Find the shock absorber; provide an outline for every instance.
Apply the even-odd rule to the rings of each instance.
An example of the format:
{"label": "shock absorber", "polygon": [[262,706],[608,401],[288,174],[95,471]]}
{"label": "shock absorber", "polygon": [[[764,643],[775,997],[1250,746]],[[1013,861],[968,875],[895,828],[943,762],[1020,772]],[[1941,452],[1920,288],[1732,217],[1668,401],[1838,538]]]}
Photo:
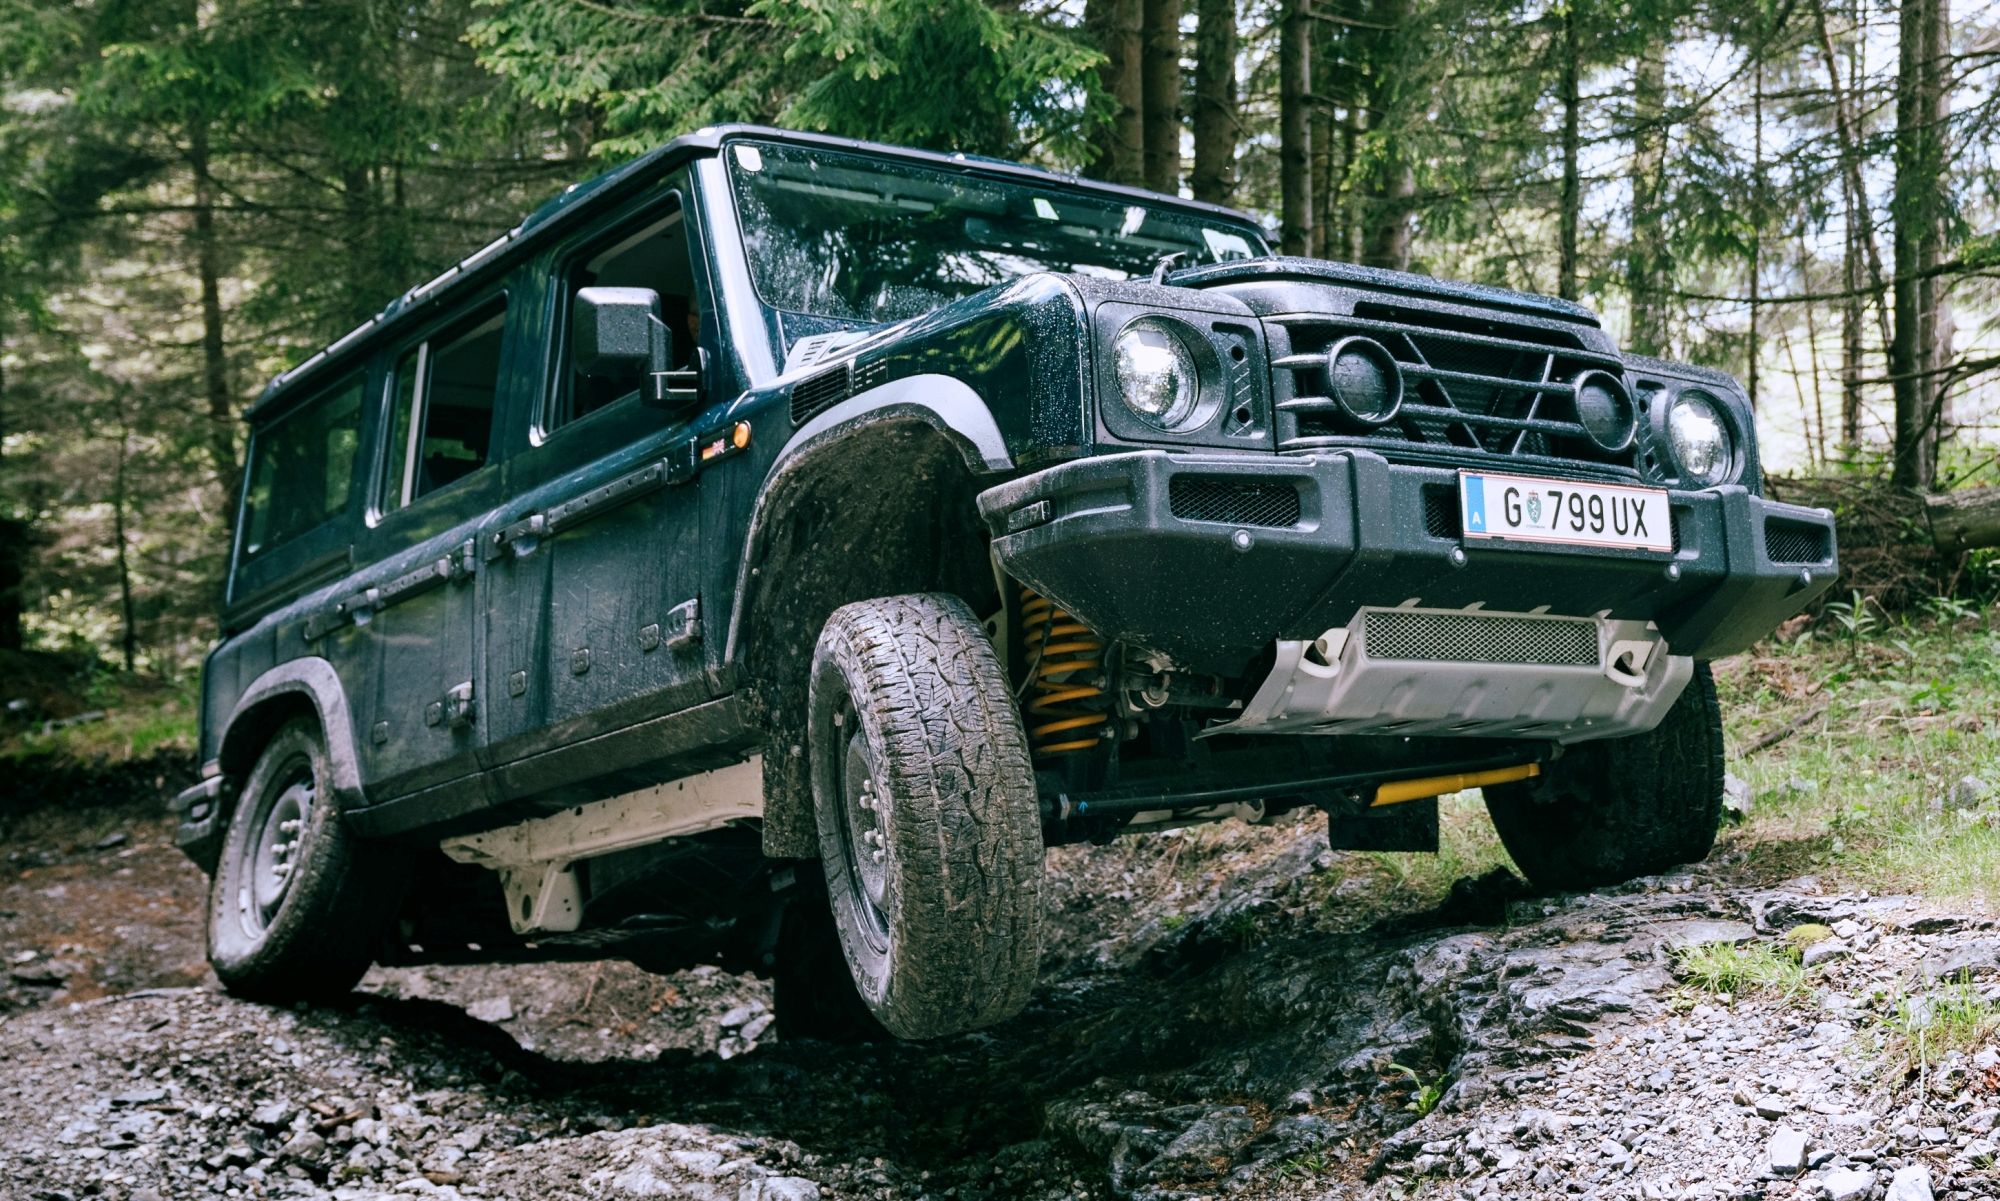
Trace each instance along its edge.
{"label": "shock absorber", "polygon": [[1099,746],[1109,722],[1112,697],[1104,686],[1105,643],[1086,626],[1034,590],[1023,587],[1020,596],[1021,643],[1027,666],[1025,689],[1031,694],[1025,704],[1027,732],[1032,752],[1038,759],[1073,753]]}

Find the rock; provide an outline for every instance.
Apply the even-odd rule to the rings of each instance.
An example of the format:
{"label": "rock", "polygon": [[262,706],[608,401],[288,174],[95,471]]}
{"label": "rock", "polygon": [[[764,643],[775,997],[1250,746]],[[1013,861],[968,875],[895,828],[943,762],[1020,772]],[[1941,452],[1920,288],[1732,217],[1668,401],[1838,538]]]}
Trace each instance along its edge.
{"label": "rock", "polygon": [[745,1185],[738,1193],[738,1201],[820,1201],[821,1193],[818,1185],[809,1179],[792,1176],[775,1176],[755,1181]]}
{"label": "rock", "polygon": [[1925,974],[1938,979],[1948,979],[1964,976],[1988,974],[2000,970],[2000,940],[1980,939],[1963,943],[1952,949],[1941,958],[1925,958],[1924,965]]}
{"label": "rock", "polygon": [[249,1119],[252,1124],[272,1130],[288,1126],[297,1112],[296,1108],[289,1103],[281,1100],[270,1100],[259,1104],[251,1113]]}
{"label": "rock", "polygon": [[765,1013],[756,1017],[741,1027],[737,1035],[747,1043],[753,1044],[763,1036],[775,1022],[775,1014]]}
{"label": "rock", "polygon": [[1757,1098],[1753,1106],[1758,1115],[1767,1119],[1774,1120],[1787,1116],[1791,1109],[1789,1102],[1773,1094],[1766,1094]]}
{"label": "rock", "polygon": [[108,834],[94,843],[92,849],[98,851],[110,850],[125,845],[129,840],[129,834],[121,831]]}
{"label": "rock", "polygon": [[158,1086],[146,1086],[119,1094],[111,1099],[114,1106],[126,1107],[150,1105],[166,1100],[169,1094],[166,1088]]}
{"label": "rock", "polygon": [[299,1161],[315,1160],[322,1156],[327,1147],[326,1140],[315,1132],[308,1130],[294,1135],[280,1147],[278,1158]]}
{"label": "rock", "polygon": [[1978,776],[1966,775],[1955,782],[1947,803],[1953,809],[1971,809],[1979,806],[1992,796],[1994,791],[1993,786],[1987,781]]}
{"label": "rock", "polygon": [[761,1003],[753,1003],[738,1005],[724,1013],[718,1021],[718,1025],[724,1029],[733,1029],[745,1026],[765,1008]]}
{"label": "rock", "polygon": [[1944,1127],[1940,1126],[1926,1126],[1919,1131],[1920,1138],[1926,1143],[1937,1145],[1947,1142],[1949,1137]]}
{"label": "rock", "polygon": [[1798,1175],[1806,1167],[1807,1135],[1788,1126],[1780,1126],[1771,1137],[1767,1146],[1767,1159],[1770,1171],[1777,1175],[1788,1178]]}
{"label": "rock", "polygon": [[492,1023],[499,1023],[514,1020],[515,1013],[510,996],[503,994],[495,997],[483,998],[472,1002],[466,1006],[466,1014],[477,1020]]}
{"label": "rock", "polygon": [[1661,947],[1670,951],[1715,944],[1740,944],[1751,941],[1756,937],[1754,929],[1746,923],[1735,921],[1705,920],[1692,920],[1665,924],[1659,931]]}
{"label": "rock", "polygon": [[1832,929],[1835,937],[1844,940],[1852,940],[1860,934],[1863,928],[1860,923],[1850,918],[1843,918],[1832,923]]}
{"label": "rock", "polygon": [[1751,807],[1751,794],[1747,782],[1732,774],[1726,774],[1724,781],[1723,806],[1725,816],[1732,816],[1738,822],[1748,815]]}
{"label": "rock", "polygon": [[1874,1172],[1845,1168],[1835,1168],[1819,1178],[1819,1186],[1829,1201],[1865,1201],[1874,1187],[1876,1176]]}
{"label": "rock", "polygon": [[1889,1183],[1885,1201],[1934,1201],[1929,1169],[1922,1164],[1910,1164],[1898,1170]]}
{"label": "rock", "polygon": [[1803,949],[1801,956],[1802,965],[1809,968],[1827,962],[1851,957],[1853,953],[1852,948],[1846,943],[1837,938],[1830,938],[1813,943]]}

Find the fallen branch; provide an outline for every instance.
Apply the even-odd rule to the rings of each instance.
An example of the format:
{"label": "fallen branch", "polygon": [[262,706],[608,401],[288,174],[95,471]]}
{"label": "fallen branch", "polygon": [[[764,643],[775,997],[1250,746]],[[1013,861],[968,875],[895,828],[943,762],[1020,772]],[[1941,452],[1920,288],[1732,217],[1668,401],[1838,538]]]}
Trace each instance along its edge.
{"label": "fallen branch", "polygon": [[1783,725],[1760,735],[1738,751],[1736,757],[1740,759],[1747,758],[1770,748],[1794,735],[1825,714],[1831,702],[1817,706],[1799,715]]}

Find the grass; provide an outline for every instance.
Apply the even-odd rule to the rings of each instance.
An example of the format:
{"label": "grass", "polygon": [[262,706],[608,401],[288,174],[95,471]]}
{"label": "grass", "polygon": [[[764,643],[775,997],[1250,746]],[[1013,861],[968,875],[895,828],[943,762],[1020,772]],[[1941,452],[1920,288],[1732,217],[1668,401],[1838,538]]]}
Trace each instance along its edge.
{"label": "grass", "polygon": [[1734,1000],[1754,995],[1769,994],[1790,1000],[1803,999],[1809,992],[1806,974],[1795,952],[1788,946],[1760,943],[1743,944],[1709,943],[1686,947],[1675,953],[1675,967],[1686,988]]}
{"label": "grass", "polygon": [[1883,1053],[1891,1070],[1903,1080],[1915,1080],[1922,1088],[1934,1068],[1953,1052],[1969,1055],[2000,1033],[2000,1004],[1986,999],[1968,982],[1962,980],[1924,995],[1899,997],[1881,1024],[1886,1037]]}
{"label": "grass", "polygon": [[[1717,669],[1732,755],[1766,733],[1797,725],[1796,733],[1729,764],[1748,783],[1754,803],[1747,823],[1729,837],[1757,875],[1820,873],[1852,887],[1917,893],[1989,912],[2000,900],[2000,801],[2000,635],[1991,616],[1947,615],[1944,620],[1877,621],[1858,639],[1845,630],[1766,645]],[[1995,794],[1978,810],[1957,810],[1946,803],[1961,778],[1975,776],[1995,786]]]}
{"label": "grass", "polygon": [[1439,797],[1439,837],[1437,853],[1369,852],[1362,853],[1389,881],[1395,892],[1421,905],[1443,901],[1459,878],[1483,876],[1495,867],[1514,869],[1491,824],[1479,791],[1470,790]]}

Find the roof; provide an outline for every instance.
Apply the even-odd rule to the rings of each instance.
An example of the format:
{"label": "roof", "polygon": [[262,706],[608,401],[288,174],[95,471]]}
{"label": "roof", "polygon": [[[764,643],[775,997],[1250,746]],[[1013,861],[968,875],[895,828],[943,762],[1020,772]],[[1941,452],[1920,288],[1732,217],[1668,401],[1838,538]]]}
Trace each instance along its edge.
{"label": "roof", "polygon": [[421,311],[453,294],[499,276],[593,216],[603,214],[662,175],[690,160],[715,154],[726,141],[749,138],[898,158],[943,168],[1128,197],[1154,205],[1167,204],[1255,227],[1259,223],[1243,211],[977,155],[920,150],[888,144],[747,124],[707,127],[673,140],[592,179],[568,187],[509,230],[427,282],[407,290],[374,316],[316,353],[272,379],[245,415],[252,419],[277,404],[301,383],[367,353],[391,331],[421,318]]}

